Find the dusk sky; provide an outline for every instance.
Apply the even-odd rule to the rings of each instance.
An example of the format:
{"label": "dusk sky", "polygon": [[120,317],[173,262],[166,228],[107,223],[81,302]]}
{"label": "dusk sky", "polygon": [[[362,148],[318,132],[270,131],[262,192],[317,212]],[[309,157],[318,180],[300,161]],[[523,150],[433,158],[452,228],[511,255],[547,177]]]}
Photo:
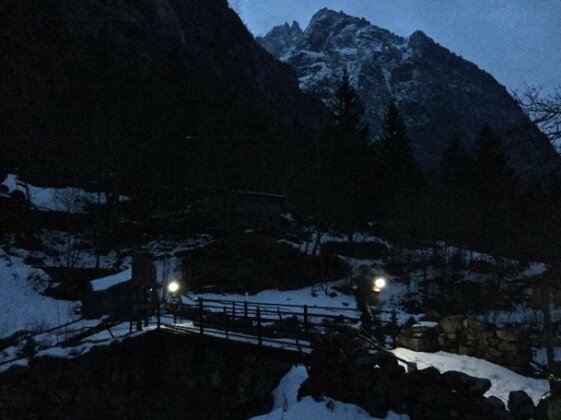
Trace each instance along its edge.
{"label": "dusk sky", "polygon": [[542,85],[548,91],[561,84],[561,0],[343,0],[229,0],[231,5],[238,10],[249,29],[256,35],[264,34],[273,26],[289,21],[296,20],[305,28],[311,16],[322,7],[343,11],[351,15],[364,17],[375,24],[405,36],[419,29],[441,44],[488,71],[511,90],[519,88],[526,82],[531,85]]}

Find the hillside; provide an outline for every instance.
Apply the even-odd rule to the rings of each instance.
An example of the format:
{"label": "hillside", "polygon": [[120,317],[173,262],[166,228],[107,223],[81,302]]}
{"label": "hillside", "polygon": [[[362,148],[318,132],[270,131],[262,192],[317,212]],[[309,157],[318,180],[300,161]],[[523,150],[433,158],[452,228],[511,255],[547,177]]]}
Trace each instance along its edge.
{"label": "hillside", "polygon": [[[46,5],[30,1],[9,1],[0,6],[0,35],[4,53],[0,55],[0,116],[0,134],[5,165],[54,183],[62,184],[91,182],[113,184],[113,188],[129,189],[138,184],[139,178],[148,181],[195,178],[192,158],[203,167],[196,176],[210,186],[225,177],[240,186],[260,182],[255,188],[273,189],[278,178],[254,165],[238,165],[239,160],[250,158],[268,161],[273,167],[282,150],[287,150],[300,143],[286,143],[320,127],[326,116],[320,103],[299,91],[296,75],[290,67],[275,60],[260,47],[225,0],[170,0],[127,2],[56,0]],[[232,172],[219,177],[217,170],[233,167]],[[268,154],[270,147],[278,147],[279,155]],[[271,146],[281,136],[284,143]]]}

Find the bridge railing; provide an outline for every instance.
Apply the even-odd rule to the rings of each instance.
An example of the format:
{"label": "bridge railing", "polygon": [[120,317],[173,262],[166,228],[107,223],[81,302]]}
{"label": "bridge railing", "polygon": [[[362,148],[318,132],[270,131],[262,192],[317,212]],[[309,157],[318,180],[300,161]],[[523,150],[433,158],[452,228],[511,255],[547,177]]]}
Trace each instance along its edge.
{"label": "bridge railing", "polygon": [[[189,302],[178,303],[167,307],[169,315],[164,315],[174,322],[165,326],[180,326],[186,332],[204,335],[210,331],[215,335],[219,332],[226,338],[230,337],[244,339],[252,337],[260,344],[282,340],[291,340],[297,347],[301,347],[303,342],[309,343],[314,337],[332,331],[340,331],[352,329],[358,330],[363,317],[361,312],[354,308],[314,305],[305,305],[228,300],[198,298]],[[384,323],[391,327],[392,321],[396,318],[389,316],[390,321]]]}

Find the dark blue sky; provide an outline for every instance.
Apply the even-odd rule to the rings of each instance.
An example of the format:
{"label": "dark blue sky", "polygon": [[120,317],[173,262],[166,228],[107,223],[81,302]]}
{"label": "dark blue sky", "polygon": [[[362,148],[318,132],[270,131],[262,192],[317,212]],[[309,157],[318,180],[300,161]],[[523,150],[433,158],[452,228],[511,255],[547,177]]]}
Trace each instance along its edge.
{"label": "dark blue sky", "polygon": [[266,33],[272,26],[296,19],[305,27],[313,13],[323,7],[344,11],[352,15],[364,17],[377,25],[406,36],[419,28],[438,42],[488,71],[511,90],[521,87],[524,82],[533,85],[542,85],[548,90],[561,83],[561,0],[229,0],[231,5],[238,10],[250,30],[257,35]]}

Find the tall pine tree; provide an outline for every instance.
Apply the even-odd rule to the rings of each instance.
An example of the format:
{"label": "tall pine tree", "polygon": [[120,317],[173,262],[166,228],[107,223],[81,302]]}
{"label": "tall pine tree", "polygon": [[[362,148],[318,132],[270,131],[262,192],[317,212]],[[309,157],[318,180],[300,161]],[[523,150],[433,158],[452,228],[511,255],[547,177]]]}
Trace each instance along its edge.
{"label": "tall pine tree", "polygon": [[474,153],[476,184],[476,198],[475,202],[477,206],[476,219],[480,228],[480,237],[483,245],[489,247],[493,251],[503,255],[511,249],[515,241],[513,225],[514,221],[512,212],[515,202],[517,184],[512,170],[508,162],[508,158],[503,149],[501,140],[495,134],[489,125],[484,125],[479,132]]}
{"label": "tall pine tree", "polygon": [[[423,185],[422,172],[414,157],[407,138],[406,126],[398,108],[395,104],[391,103],[384,118],[383,133],[375,145],[374,150],[373,173],[375,177],[374,182],[378,184],[378,204],[379,216],[387,222],[393,222],[393,232],[397,235],[405,235],[406,231],[411,234],[410,228],[417,224],[415,218],[415,207],[418,203],[420,189]],[[400,226],[401,232],[397,232],[396,226]]]}
{"label": "tall pine tree", "polygon": [[339,85],[329,103],[331,109],[335,120],[335,127],[341,137],[345,139],[347,146],[355,148],[362,146],[367,142],[369,129],[365,117],[365,107],[357,92],[351,83],[348,73],[345,71]]}
{"label": "tall pine tree", "polygon": [[468,238],[473,227],[472,209],[473,195],[474,191],[473,187],[475,176],[473,160],[464,147],[460,139],[456,137],[450,143],[448,148],[443,155],[438,171],[438,193],[440,197],[438,208],[434,209],[439,215],[438,221],[441,231],[445,238],[465,243]]}
{"label": "tall pine tree", "polygon": [[365,196],[365,174],[364,162],[365,150],[368,146],[368,126],[365,120],[365,108],[358,94],[352,85],[347,73],[345,72],[329,104],[333,115],[334,124],[330,132],[326,134],[317,154],[319,161],[321,184],[321,206],[323,215],[329,220],[350,233],[359,228],[365,223],[367,217],[364,204],[368,200]]}

